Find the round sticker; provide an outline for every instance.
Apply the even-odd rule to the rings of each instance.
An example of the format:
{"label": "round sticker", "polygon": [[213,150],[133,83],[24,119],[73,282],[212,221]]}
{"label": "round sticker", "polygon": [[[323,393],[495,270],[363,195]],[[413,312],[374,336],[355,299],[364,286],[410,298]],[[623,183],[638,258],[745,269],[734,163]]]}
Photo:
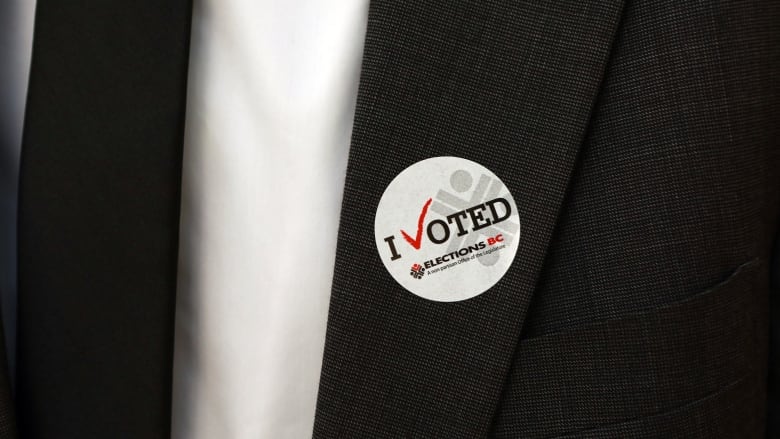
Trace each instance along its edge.
{"label": "round sticker", "polygon": [[375,238],[379,255],[388,271],[399,284],[416,295],[434,301],[451,302],[469,299],[486,291],[502,278],[509,268],[516,254],[520,237],[519,215],[516,204],[508,189],[494,173],[476,162],[456,157],[433,157],[413,164],[396,176],[386,189],[378,205],[375,220]]}

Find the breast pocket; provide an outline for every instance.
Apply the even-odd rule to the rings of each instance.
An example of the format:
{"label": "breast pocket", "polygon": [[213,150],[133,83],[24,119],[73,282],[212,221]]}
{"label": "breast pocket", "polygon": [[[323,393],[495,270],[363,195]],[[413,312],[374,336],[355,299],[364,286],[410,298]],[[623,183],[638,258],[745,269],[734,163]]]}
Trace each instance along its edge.
{"label": "breast pocket", "polygon": [[764,414],[767,330],[767,281],[766,264],[757,258],[738,267],[721,283],[681,301],[650,310],[583,325],[521,341],[496,420],[494,437],[754,437],[761,432]]}

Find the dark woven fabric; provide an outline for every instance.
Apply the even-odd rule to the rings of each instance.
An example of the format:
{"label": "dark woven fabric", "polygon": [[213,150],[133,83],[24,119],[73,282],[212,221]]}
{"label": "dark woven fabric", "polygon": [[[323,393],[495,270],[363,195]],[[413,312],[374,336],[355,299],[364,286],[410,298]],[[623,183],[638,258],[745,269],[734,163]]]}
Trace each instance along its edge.
{"label": "dark woven fabric", "polygon": [[112,2],[38,0],[34,44],[22,154],[19,215],[19,288],[17,397],[20,431],[23,438],[161,438],[169,436],[173,329],[181,155],[190,12],[188,0]]}
{"label": "dark woven fabric", "polygon": [[[755,360],[766,356],[766,337],[756,337],[758,331],[766,328],[766,266],[756,259],[740,268],[722,283],[686,299],[657,308],[581,325],[576,327],[522,340],[517,353],[517,359],[495,427],[495,437],[550,437],[574,432],[591,434],[608,431],[632,431],[631,437],[656,437],[658,431],[676,432],[676,437],[757,437],[764,423],[763,401],[765,364]],[[721,391],[740,399],[740,405],[718,404]],[[702,410],[718,411],[717,419],[692,414]],[[718,436],[713,429],[715,425],[728,429]]]}
{"label": "dark woven fabric", "polygon": [[[4,329],[2,324],[0,324],[0,439],[15,439],[17,436],[17,432],[15,414],[15,410],[13,404],[11,388],[9,380],[9,373],[8,369],[5,344]],[[0,290],[0,295],[3,293]]]}
{"label": "dark woven fabric", "polygon": [[[314,437],[483,437],[488,433],[527,307],[579,146],[582,142],[620,16],[622,3],[611,0],[587,3],[479,1],[410,1],[380,0],[371,2],[363,67],[345,189],[323,367],[314,430]],[[375,208],[387,184],[404,168],[426,157],[452,155],[482,163],[502,179],[518,202],[523,233],[516,259],[506,276],[488,292],[465,302],[443,303],[424,300],[405,291],[389,276],[377,254],[373,229]]]}
{"label": "dark woven fabric", "polygon": [[[551,437],[561,435],[596,437],[762,437],[766,425],[768,257],[777,222],[778,194],[777,68],[778,6],[765,2],[706,2],[630,1],[623,12],[619,2],[402,2],[376,1],[372,3],[344,202],[314,437]],[[387,183],[404,168],[422,158],[449,154],[475,160],[497,172],[517,199],[524,231],[516,261],[504,279],[482,296],[460,303],[432,303],[405,292],[388,276],[375,252],[372,215]]]}
{"label": "dark woven fabric", "polygon": [[[524,328],[523,336],[496,420],[495,431],[499,437],[546,437],[585,430],[611,437],[762,437],[765,424],[768,262],[777,225],[780,184],[780,150],[777,118],[780,108],[777,79],[780,6],[766,2],[711,2],[635,1],[628,4],[589,134],[582,151]],[[735,284],[718,287],[737,267],[752,259],[757,269],[736,275]],[[709,296],[712,304],[687,311],[681,304]],[[658,316],[659,308],[683,313],[671,323]],[[593,322],[604,322],[608,329],[593,332]],[[774,412],[768,419],[772,423],[780,413]]]}
{"label": "dark woven fabric", "polygon": [[767,412],[767,438],[780,438],[780,227],[776,235],[772,263],[770,306],[770,335],[768,389]]}

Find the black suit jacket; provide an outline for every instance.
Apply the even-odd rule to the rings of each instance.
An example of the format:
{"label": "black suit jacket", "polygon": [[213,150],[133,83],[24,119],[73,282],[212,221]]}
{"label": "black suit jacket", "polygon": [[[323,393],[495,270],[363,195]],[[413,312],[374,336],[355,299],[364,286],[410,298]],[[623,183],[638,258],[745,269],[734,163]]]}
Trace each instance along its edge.
{"label": "black suit jacket", "polygon": [[[778,432],[777,318],[770,338],[770,307],[777,314],[777,261],[771,257],[777,234],[780,178],[779,124],[780,6],[777,2],[722,0],[699,2],[668,0],[510,1],[372,0],[346,181],[314,437],[757,437]],[[188,0],[141,1],[39,0],[22,158],[19,221],[19,326],[15,416],[23,438],[160,438],[169,436],[178,216],[190,8]],[[499,175],[517,200],[524,231],[515,260],[505,277],[483,295],[460,303],[426,301],[402,289],[384,269],[373,244],[374,211],[385,187],[404,167],[432,156],[458,156],[479,162]],[[0,421],[5,437],[13,437],[15,428],[6,391]]]}

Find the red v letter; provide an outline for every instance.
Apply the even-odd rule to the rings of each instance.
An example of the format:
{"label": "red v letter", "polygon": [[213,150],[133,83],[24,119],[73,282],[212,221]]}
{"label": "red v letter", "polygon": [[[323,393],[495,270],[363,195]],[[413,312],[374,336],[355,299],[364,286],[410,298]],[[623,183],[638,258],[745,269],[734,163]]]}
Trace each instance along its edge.
{"label": "red v letter", "polygon": [[405,231],[401,230],[401,234],[408,243],[417,250],[419,250],[421,245],[423,230],[423,225],[426,214],[429,207],[432,202],[432,198],[429,198],[423,207],[423,208],[418,219],[417,230],[415,239],[412,239]]}

